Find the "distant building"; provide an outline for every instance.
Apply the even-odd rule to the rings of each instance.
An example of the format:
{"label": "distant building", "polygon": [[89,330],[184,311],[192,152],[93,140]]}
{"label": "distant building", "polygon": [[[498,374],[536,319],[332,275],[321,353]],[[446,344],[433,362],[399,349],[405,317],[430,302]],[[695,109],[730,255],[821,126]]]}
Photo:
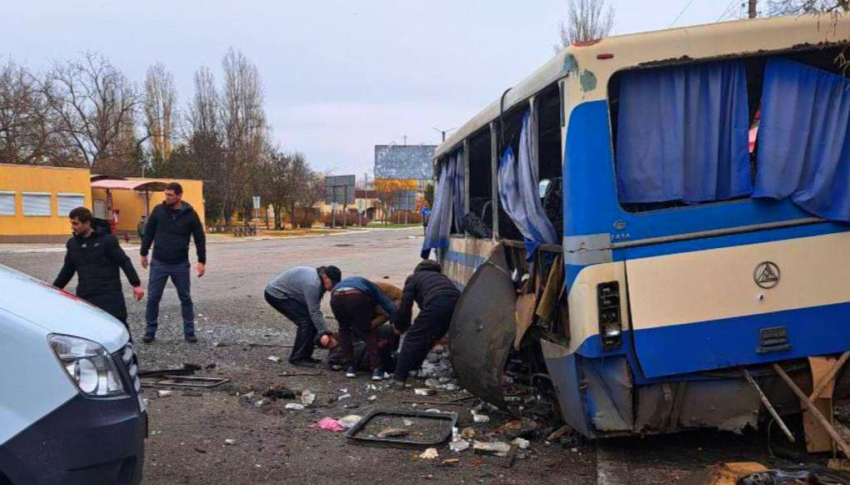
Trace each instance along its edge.
{"label": "distant building", "polygon": [[[88,168],[67,168],[43,166],[0,164],[0,242],[63,242],[72,234],[67,216],[71,209],[81,206],[90,208],[96,217],[113,221],[117,233],[135,234],[141,221],[154,206],[164,201],[163,190],[170,179],[113,178],[100,175],[92,175]],[[184,187],[184,199],[192,205],[204,223],[203,182],[194,180],[177,180]]]}

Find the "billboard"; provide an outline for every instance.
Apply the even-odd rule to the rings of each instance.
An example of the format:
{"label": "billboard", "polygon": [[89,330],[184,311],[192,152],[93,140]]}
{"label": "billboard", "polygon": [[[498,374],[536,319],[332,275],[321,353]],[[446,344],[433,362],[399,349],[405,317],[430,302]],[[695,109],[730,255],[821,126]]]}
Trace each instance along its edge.
{"label": "billboard", "polygon": [[355,200],[355,175],[344,175],[340,176],[325,176],[325,203],[330,204],[337,203],[343,205],[347,205],[354,204]]}

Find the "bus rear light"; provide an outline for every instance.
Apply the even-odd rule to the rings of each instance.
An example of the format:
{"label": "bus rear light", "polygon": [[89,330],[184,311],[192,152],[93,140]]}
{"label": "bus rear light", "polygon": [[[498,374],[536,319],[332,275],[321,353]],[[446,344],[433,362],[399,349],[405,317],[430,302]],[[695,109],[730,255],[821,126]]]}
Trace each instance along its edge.
{"label": "bus rear light", "polygon": [[613,350],[622,347],[622,326],[619,282],[614,281],[597,284],[597,291],[599,332],[602,343],[603,350]]}

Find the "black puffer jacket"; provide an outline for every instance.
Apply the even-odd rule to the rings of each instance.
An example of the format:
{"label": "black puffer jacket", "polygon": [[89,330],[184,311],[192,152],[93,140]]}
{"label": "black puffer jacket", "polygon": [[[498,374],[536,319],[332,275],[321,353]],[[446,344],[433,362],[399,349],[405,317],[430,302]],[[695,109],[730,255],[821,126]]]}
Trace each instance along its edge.
{"label": "black puffer jacket", "polygon": [[188,262],[189,254],[190,237],[194,238],[198,260],[201,264],[206,262],[205,236],[203,226],[198,215],[189,203],[183,201],[181,209],[175,213],[164,203],[155,207],[145,228],[140,252],[141,256],[147,256],[151,245],[153,245],[153,258],[161,262],[172,264]]}
{"label": "black puffer jacket", "polygon": [[407,278],[404,286],[402,299],[393,321],[395,327],[404,333],[410,326],[413,302],[415,301],[421,311],[437,301],[456,300],[460,297],[460,292],[451,280],[441,272],[441,266],[433,260],[424,260],[416,266],[413,274]]}
{"label": "black puffer jacket", "polygon": [[96,227],[94,231],[87,239],[76,235],[69,239],[66,245],[67,250],[63,267],[53,284],[59,288],[63,288],[68,284],[76,272],[78,276],[76,294],[85,299],[116,293],[120,295],[122,291],[119,268],[123,269],[130,283],[134,287],[142,284],[129,258],[124,252],[120,246],[117,238],[101,227]]}

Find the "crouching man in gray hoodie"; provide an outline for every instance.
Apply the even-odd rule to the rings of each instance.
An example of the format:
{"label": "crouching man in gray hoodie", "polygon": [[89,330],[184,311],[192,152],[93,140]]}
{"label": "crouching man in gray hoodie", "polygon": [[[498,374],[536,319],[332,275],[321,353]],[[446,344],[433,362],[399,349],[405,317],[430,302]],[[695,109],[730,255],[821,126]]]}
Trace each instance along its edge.
{"label": "crouching man in gray hoodie", "polygon": [[335,347],[336,341],[323,316],[320,305],[324,293],[331,290],[341,279],[341,272],[336,266],[318,267],[295,267],[287,270],[271,281],[265,289],[265,299],[275,309],[297,325],[296,339],[288,363],[297,366],[311,366],[319,363],[312,356],[317,342],[324,347]]}

